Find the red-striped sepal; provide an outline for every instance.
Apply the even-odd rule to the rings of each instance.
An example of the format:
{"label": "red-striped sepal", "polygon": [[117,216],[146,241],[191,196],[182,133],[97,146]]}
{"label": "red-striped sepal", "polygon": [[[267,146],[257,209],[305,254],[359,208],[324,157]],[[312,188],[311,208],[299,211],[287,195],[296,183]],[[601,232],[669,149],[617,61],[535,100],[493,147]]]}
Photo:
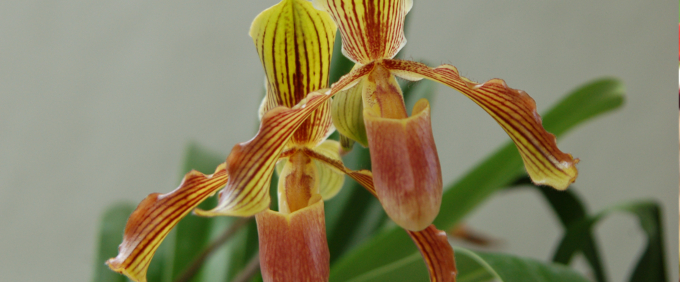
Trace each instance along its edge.
{"label": "red-striped sepal", "polygon": [[112,270],[124,274],[134,281],[141,282],[146,282],[146,273],[150,262],[155,252],[163,240],[174,226],[188,213],[203,201],[225,185],[229,177],[226,170],[226,166],[223,162],[212,175],[206,175],[194,170],[186,174],[180,186],[175,190],[166,194],[153,193],[143,200],[129,218],[124,233],[123,241],[119,247],[119,253],[117,257],[110,259],[106,262]]}
{"label": "red-striped sepal", "polygon": [[[267,9],[258,15],[253,22],[250,29],[250,33],[264,68],[267,79],[267,95],[262,108],[265,111],[279,106],[292,107],[299,103],[308,93],[327,87],[329,76],[329,70],[335,37],[336,27],[329,15],[322,11],[316,10],[308,0],[285,0]],[[323,105],[306,120],[296,132],[291,141],[297,144],[315,146],[325,139],[333,129],[330,113],[330,101]]]}
{"label": "red-striped sepal", "polygon": [[414,242],[417,246],[428,268],[431,282],[455,282],[457,273],[455,263],[453,250],[447,239],[446,232],[436,229],[435,225],[430,225],[425,229],[417,232],[409,231],[408,232]]}
{"label": "red-striped sepal", "polygon": [[227,170],[230,176],[227,186],[219,193],[219,201],[218,206],[208,212],[198,209],[194,213],[203,216],[215,216],[219,215],[236,216],[251,216],[268,208],[270,203],[269,188],[270,180],[277,161],[294,133],[311,113],[321,105],[327,102],[331,96],[314,92],[309,95],[293,108],[278,107],[269,111],[263,116],[259,132],[254,138],[247,142],[235,145],[227,159]]}
{"label": "red-striped sepal", "polygon": [[410,61],[394,60],[385,60],[381,63],[394,74],[412,80],[426,78],[445,84],[461,92],[480,106],[495,119],[508,134],[515,143],[524,162],[526,170],[534,183],[541,185],[548,185],[560,190],[564,190],[575,181],[578,173],[575,164],[579,162],[570,155],[559,150],[556,144],[555,136],[544,129],[540,117],[536,111],[535,101],[523,91],[509,88],[502,79],[493,79],[482,84],[478,84],[460,76],[456,68],[450,65],[443,65],[436,68],[430,68],[423,64]]}
{"label": "red-striped sepal", "polygon": [[412,0],[370,0],[366,1],[348,0],[313,0],[315,7],[328,12],[338,26],[342,39],[342,48],[343,54],[353,61],[362,64],[384,58],[393,58],[406,43],[403,31],[405,17],[412,5]]}
{"label": "red-striped sepal", "polygon": [[259,241],[259,250],[262,276],[265,282],[287,282],[308,281],[313,282],[328,281],[330,257],[326,236],[323,201],[319,195],[314,195],[315,199],[309,200],[313,204],[289,214],[285,214],[269,210],[264,211],[256,215]]}

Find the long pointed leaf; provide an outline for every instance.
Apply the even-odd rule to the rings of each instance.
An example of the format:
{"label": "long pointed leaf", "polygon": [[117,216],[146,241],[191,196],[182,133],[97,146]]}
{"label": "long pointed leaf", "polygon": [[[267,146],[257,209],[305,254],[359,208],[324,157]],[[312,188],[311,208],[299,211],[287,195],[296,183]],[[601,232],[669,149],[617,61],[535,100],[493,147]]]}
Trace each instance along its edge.
{"label": "long pointed leaf", "polygon": [[[489,281],[478,279],[485,276],[480,274],[485,270],[490,275],[494,276],[498,281],[505,282],[586,282],[590,281],[577,272],[561,264],[545,263],[532,259],[519,257],[507,254],[497,253],[486,253],[482,252],[476,253],[469,250],[458,248],[454,248],[456,253],[456,260],[473,261],[477,263],[476,267],[471,267],[464,271],[461,269],[457,282],[484,281]],[[472,266],[474,265],[468,262],[468,265]]]}
{"label": "long pointed leaf", "polygon": [[[533,187],[542,194],[557,216],[565,230],[572,224],[586,218],[588,214],[585,206],[573,188],[563,191],[557,191],[548,187],[542,186],[536,186],[531,182],[530,177],[526,176],[517,181],[513,185],[524,185],[518,187]],[[583,254],[590,266],[598,282],[603,282],[607,281],[605,270],[601,259],[598,245],[594,239],[592,232],[586,232],[581,239],[581,245],[579,251]],[[555,256],[553,262],[565,264],[569,264],[569,260]],[[508,188],[514,188],[519,186],[512,186]]]}
{"label": "long pointed leaf", "polygon": [[587,218],[581,220],[570,225],[560,243],[555,254],[556,260],[569,262],[576,252],[582,248],[583,240],[592,232],[592,228],[601,220],[605,218],[610,214],[616,212],[622,212],[629,213],[637,217],[641,227],[647,236],[647,243],[644,252],[638,261],[629,281],[634,282],[640,282],[644,281],[653,282],[657,282],[667,281],[666,267],[663,243],[663,231],[659,203],[642,201],[613,206]]}

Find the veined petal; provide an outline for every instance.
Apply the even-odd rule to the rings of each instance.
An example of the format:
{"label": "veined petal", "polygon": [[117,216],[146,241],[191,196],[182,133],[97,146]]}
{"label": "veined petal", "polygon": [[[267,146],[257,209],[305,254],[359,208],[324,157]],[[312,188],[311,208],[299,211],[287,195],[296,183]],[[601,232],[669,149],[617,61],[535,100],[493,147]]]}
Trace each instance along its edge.
{"label": "veined petal", "polygon": [[347,90],[340,92],[334,96],[332,103],[332,120],[335,127],[340,133],[349,138],[360,143],[364,147],[368,146],[363,117],[362,93],[363,89],[363,83],[359,82],[357,85]]}
{"label": "veined petal", "polygon": [[442,185],[441,170],[431,127],[429,103],[424,98],[414,105],[412,117],[401,119],[385,118],[372,115],[364,106],[364,116],[369,144],[376,192],[383,207],[392,220],[405,229],[413,231],[421,230],[430,225],[439,212],[442,195]]}
{"label": "veined petal", "polygon": [[270,105],[292,107],[299,103],[308,93],[327,87],[329,76],[329,69],[332,53],[336,29],[335,25],[327,13],[314,9],[310,2],[303,0],[284,0],[259,14],[252,23],[249,34],[253,39],[265,71],[270,91],[268,95],[272,100]]}
{"label": "veined petal", "polygon": [[270,210],[266,210],[256,215],[258,231],[261,269],[263,280],[267,282],[274,281],[280,282],[297,281],[328,281],[330,256],[326,238],[326,234],[323,202],[318,194],[312,204],[290,214],[284,214]]}
{"label": "veined petal", "polygon": [[220,193],[218,206],[209,211],[205,211],[197,209],[195,213],[202,216],[215,216],[219,215],[240,216],[251,216],[268,208],[270,203],[269,190],[270,180],[276,163],[282,151],[286,146],[294,133],[313,111],[330,99],[330,95],[322,94],[316,92],[309,95],[294,108],[277,107],[269,111],[263,116],[261,125],[257,135],[250,141],[234,146],[227,160],[227,170],[230,176],[227,186]]}
{"label": "veined petal", "polygon": [[[292,107],[299,103],[308,93],[327,87],[329,76],[329,69],[335,36],[336,27],[328,14],[314,9],[310,2],[303,0],[284,0],[259,14],[252,23],[250,32],[265,70],[268,84],[266,100],[261,108],[261,112],[279,106]],[[322,141],[332,132],[333,128],[330,113],[330,102],[326,102],[302,124],[293,137],[291,141],[296,144],[306,145],[310,144],[315,145]]]}
{"label": "veined petal", "polygon": [[155,252],[163,240],[174,226],[191,210],[226,184],[229,177],[226,170],[226,164],[222,163],[212,175],[206,175],[194,170],[186,174],[180,186],[175,190],[166,194],[153,193],[143,200],[129,218],[124,233],[124,239],[119,248],[119,253],[117,257],[110,259],[106,262],[112,270],[121,273],[138,282],[145,282],[148,266]]}
{"label": "veined petal", "polygon": [[430,225],[425,229],[417,232],[409,231],[408,232],[414,242],[418,247],[425,262],[428,268],[431,282],[455,282],[457,272],[455,263],[453,250],[449,243],[445,231],[437,230],[434,225]]}
{"label": "veined petal", "polygon": [[408,78],[427,78],[447,85],[461,92],[480,106],[495,119],[508,134],[515,143],[523,160],[528,173],[534,183],[541,185],[549,185],[559,190],[563,190],[576,180],[578,172],[575,165],[579,161],[568,154],[564,153],[557,148],[555,136],[544,129],[540,117],[536,111],[535,101],[523,91],[509,88],[502,79],[493,79],[482,84],[478,84],[460,76],[456,68],[450,65],[445,65],[435,68],[430,68],[425,65],[411,61],[391,60],[384,60],[383,65],[396,75]]}
{"label": "veined petal", "polygon": [[[344,172],[332,167],[317,159],[313,159],[317,169],[317,173],[319,184],[319,192],[323,199],[324,200],[328,200],[335,196],[341,189],[344,183]],[[312,149],[314,151],[328,158],[341,163],[340,151],[341,147],[340,142],[333,140],[326,140],[318,146]]]}
{"label": "veined petal", "polygon": [[344,55],[356,63],[364,64],[383,58],[393,58],[406,43],[403,31],[404,19],[412,5],[412,0],[370,0],[366,1],[350,0],[313,0],[315,7],[327,11],[338,26],[342,37],[342,50]]}

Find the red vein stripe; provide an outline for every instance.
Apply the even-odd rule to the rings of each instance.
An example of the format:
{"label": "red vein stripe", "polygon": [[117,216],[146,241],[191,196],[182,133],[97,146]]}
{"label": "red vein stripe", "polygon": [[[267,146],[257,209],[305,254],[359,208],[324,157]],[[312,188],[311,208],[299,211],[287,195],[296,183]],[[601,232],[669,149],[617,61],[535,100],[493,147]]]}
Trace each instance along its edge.
{"label": "red vein stripe", "polygon": [[445,232],[436,229],[435,225],[430,225],[425,229],[417,232],[407,231],[418,248],[428,268],[431,282],[455,282],[457,271],[455,266],[455,262],[453,250],[450,246]]}
{"label": "red vein stripe", "polygon": [[[268,91],[265,112],[278,106],[293,107],[302,101],[310,92],[327,87],[329,76],[329,68],[335,36],[336,27],[329,15],[321,11],[316,10],[308,1],[298,0],[288,0],[269,8],[258,16],[251,27],[251,33],[267,77]],[[330,104],[327,103],[314,112],[302,124],[294,134],[290,142],[300,145],[317,144],[324,139],[332,128],[332,124],[330,116]]]}
{"label": "red vein stripe", "polygon": [[351,60],[363,64],[376,60],[394,57],[406,41],[403,34],[403,23],[408,8],[405,0],[317,0],[331,15],[339,28],[343,42],[343,51]]}
{"label": "red vein stripe", "polygon": [[270,97],[275,101],[268,101],[268,105],[292,107],[299,103],[309,93],[327,86],[329,74],[329,68],[336,28],[329,16],[325,13],[314,9],[309,2],[301,0],[292,0],[290,1],[283,1],[261,13],[254,21],[250,32],[266,73],[271,92]]}
{"label": "red vein stripe", "polygon": [[482,84],[476,84],[460,76],[456,68],[449,65],[444,65],[433,69],[419,63],[399,60],[383,60],[382,63],[389,69],[399,75],[425,77],[445,84],[463,93],[471,99],[491,115],[509,135],[516,144],[531,178],[535,183],[549,185],[561,190],[565,188],[576,179],[577,171],[574,165],[579,161],[568,154],[564,153],[557,147],[555,137],[544,129],[539,115],[536,111],[535,101],[524,92],[507,87],[504,81],[499,79],[494,79]]}
{"label": "red vein stripe", "polygon": [[204,175],[196,171],[192,171],[187,174],[178,188],[171,192],[166,194],[153,193],[140,203],[129,219],[125,229],[123,242],[120,246],[118,256],[107,261],[108,266],[113,270],[124,274],[136,281],[146,281],[146,271],[153,255],[162,241],[181,218],[203,201],[225,185],[228,179],[224,163],[217,168],[213,175]]}

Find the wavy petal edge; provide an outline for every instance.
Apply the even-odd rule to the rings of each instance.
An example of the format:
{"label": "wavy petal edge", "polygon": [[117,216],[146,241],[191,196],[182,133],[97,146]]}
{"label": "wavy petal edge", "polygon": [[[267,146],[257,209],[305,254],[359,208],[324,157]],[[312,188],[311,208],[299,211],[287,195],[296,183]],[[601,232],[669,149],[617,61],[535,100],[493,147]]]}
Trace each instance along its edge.
{"label": "wavy petal edge", "polygon": [[541,119],[536,110],[535,101],[523,91],[511,88],[502,79],[493,79],[481,84],[476,83],[464,77],[460,76],[458,70],[452,65],[443,65],[433,68],[417,62],[398,60],[384,60],[380,62],[395,75],[409,79],[427,78],[442,83],[459,91],[475,102],[494,118],[512,139],[516,145],[524,162],[525,167],[533,182],[538,185],[547,185],[559,190],[564,190],[577,179],[578,172],[575,166],[580,159],[574,159],[571,154],[564,153],[558,149],[555,136],[543,128]]}
{"label": "wavy petal edge", "polygon": [[146,282],[146,273],[151,260],[156,250],[167,235],[176,224],[193,209],[225,185],[229,178],[226,168],[226,163],[220,164],[212,175],[205,175],[197,171],[193,170],[186,174],[179,187],[173,191],[165,194],[155,193],[148,195],[137,207],[130,216],[126,225],[122,242],[119,248],[119,255],[110,259],[105,263],[113,270],[127,276],[132,280],[139,282]]}

